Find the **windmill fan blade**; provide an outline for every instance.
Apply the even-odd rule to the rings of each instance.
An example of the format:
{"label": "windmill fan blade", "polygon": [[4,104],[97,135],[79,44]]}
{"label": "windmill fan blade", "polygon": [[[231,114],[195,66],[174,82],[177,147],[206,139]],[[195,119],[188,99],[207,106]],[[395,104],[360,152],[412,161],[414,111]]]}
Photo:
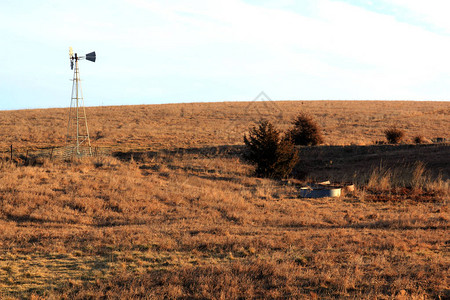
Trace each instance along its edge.
{"label": "windmill fan blade", "polygon": [[95,51],[87,54],[86,53],[85,59],[90,61],[95,62],[96,60],[96,55]]}
{"label": "windmill fan blade", "polygon": [[69,47],[69,57],[72,58],[73,56],[73,48],[71,47]]}
{"label": "windmill fan blade", "polygon": [[73,70],[73,66],[74,64],[72,59],[70,65],[71,63],[71,70]]}

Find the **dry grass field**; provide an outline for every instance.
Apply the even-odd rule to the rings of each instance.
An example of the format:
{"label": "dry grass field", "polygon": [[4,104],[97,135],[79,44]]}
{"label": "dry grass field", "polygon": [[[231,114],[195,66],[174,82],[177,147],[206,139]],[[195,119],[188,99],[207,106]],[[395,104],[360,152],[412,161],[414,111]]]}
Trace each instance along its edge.
{"label": "dry grass field", "polygon": [[[121,145],[127,148],[144,148],[157,149],[186,148],[223,145],[243,145],[242,136],[250,125],[261,118],[272,120],[281,130],[289,128],[293,119],[299,112],[310,113],[323,129],[326,145],[370,145],[379,140],[384,140],[383,131],[391,125],[395,125],[406,131],[406,141],[410,143],[415,136],[420,135],[428,139],[448,136],[450,125],[450,102],[372,101],[264,101],[262,102],[233,102],[155,105],[102,107],[86,107],[91,136],[97,146]],[[0,149],[4,149],[13,144],[19,147],[41,147],[63,145],[65,141],[68,113],[67,109],[46,109],[39,110],[0,111]]]}
{"label": "dry grass field", "polygon": [[[448,299],[450,295],[449,273],[450,263],[449,207],[450,189],[450,147],[448,143],[414,145],[411,140],[418,135],[428,139],[448,136],[450,125],[450,102],[307,101],[299,102],[233,103],[210,103],[86,108],[94,147],[109,147],[112,155],[80,159],[67,162],[42,158],[36,164],[10,163],[7,150],[12,143],[18,154],[33,149],[64,145],[67,110],[63,109],[0,111],[0,245],[0,298],[65,299],[251,299],[256,298],[289,299]],[[309,112],[323,129],[326,146],[299,147],[300,163],[296,168],[297,180],[272,180],[252,177],[253,168],[241,159],[243,135],[253,123],[262,117],[272,120],[278,128],[286,130],[299,111]],[[356,183],[356,192],[336,198],[311,199],[298,197],[298,183],[326,179]],[[399,145],[374,145],[375,141],[384,140],[383,130],[394,124],[406,132],[406,143]]]}

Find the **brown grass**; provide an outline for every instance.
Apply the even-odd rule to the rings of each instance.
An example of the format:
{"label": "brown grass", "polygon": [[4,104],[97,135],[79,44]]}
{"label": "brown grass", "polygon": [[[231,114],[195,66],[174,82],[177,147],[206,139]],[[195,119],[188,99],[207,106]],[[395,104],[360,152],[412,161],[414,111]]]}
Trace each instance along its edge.
{"label": "brown grass", "polygon": [[[105,107],[90,107],[86,109],[90,131],[95,146],[122,146],[136,148],[169,149],[182,147],[186,148],[223,145],[241,145],[243,133],[260,118],[270,119],[281,130],[287,130],[298,113],[303,112],[313,117],[322,129],[325,145],[371,145],[377,140],[384,140],[383,130],[390,124],[399,124],[398,128],[406,132],[405,139],[411,141],[417,134],[429,139],[437,137],[447,137],[450,126],[450,102],[372,101],[279,101],[275,102],[234,102],[127,106]],[[12,143],[17,147],[39,147],[63,145],[67,128],[68,109],[47,109],[40,110],[0,111],[0,150],[6,150]]]}
{"label": "brown grass", "polygon": [[[323,298],[392,299],[400,295],[412,299],[449,297],[448,270],[450,266],[448,251],[449,212],[448,207],[448,145],[327,146],[299,148],[304,170],[308,169],[307,180],[326,178],[353,180],[358,183],[356,193],[337,198],[319,199],[299,199],[297,187],[287,182],[250,177],[253,168],[240,160],[240,146],[215,147],[219,145],[233,145],[234,135],[226,137],[224,123],[232,123],[233,104],[221,103],[214,112],[208,112],[212,104],[111,108],[110,123],[104,114],[95,126],[104,123],[104,145],[121,144],[125,153],[117,153],[118,157],[85,158],[68,163],[46,160],[41,165],[29,166],[0,162],[0,298],[23,298],[34,297],[75,299],[124,298],[194,298],[201,299],[272,298]],[[45,111],[1,112],[4,146],[20,136],[28,136],[27,121],[41,123],[29,140],[20,142],[23,148],[48,144],[47,121],[29,116],[45,115]],[[429,108],[437,117],[421,124],[425,136],[446,135],[441,126],[449,123],[434,110],[447,110],[449,105],[440,102],[433,108],[426,103],[419,103],[417,107]],[[375,134],[369,138],[359,133],[350,136],[354,140],[374,140],[383,135],[383,126],[371,128]],[[336,129],[336,137],[348,135],[347,128],[323,126]],[[215,135],[203,124],[212,124],[215,116],[218,120]],[[318,102],[318,107],[333,111],[331,102]],[[138,120],[130,125],[123,120],[134,114]],[[239,125],[233,128],[242,144],[242,132]],[[14,125],[13,116],[22,116],[23,124]],[[405,112],[397,111],[397,117],[412,113],[405,104]],[[184,118],[175,118],[181,106],[184,110]],[[333,132],[329,131],[325,139],[334,140]],[[57,134],[53,143],[63,142]],[[190,115],[190,107],[200,113]],[[415,117],[428,116],[417,111]],[[106,110],[93,107],[92,112]],[[376,103],[369,102],[368,111]],[[220,108],[229,106],[222,114]],[[393,107],[403,104],[394,102]]]}

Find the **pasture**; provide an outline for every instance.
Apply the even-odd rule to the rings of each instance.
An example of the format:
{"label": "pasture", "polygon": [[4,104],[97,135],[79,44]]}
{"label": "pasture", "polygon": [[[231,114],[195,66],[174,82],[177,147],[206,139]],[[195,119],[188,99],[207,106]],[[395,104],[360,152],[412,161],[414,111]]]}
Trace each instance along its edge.
{"label": "pasture", "polygon": [[[448,143],[430,143],[433,138],[448,137],[450,125],[450,102],[367,101],[279,101],[238,103],[231,102],[86,108],[93,146],[109,149],[108,155],[76,159],[69,162],[41,158],[30,164],[8,161],[8,148],[13,144],[18,154],[39,149],[63,146],[67,120],[66,109],[0,111],[0,298],[63,298],[67,299],[134,298],[164,299],[191,298],[201,299],[276,298],[437,299],[450,297],[448,270],[450,266],[449,249],[450,147]],[[279,180],[253,177],[251,165],[242,160],[243,136],[251,125],[262,118],[270,119],[281,131],[288,129],[293,118],[300,111],[310,113],[322,128],[325,145],[299,148],[298,178]],[[354,182],[357,191],[337,198],[308,199],[298,197],[298,186],[307,182],[329,179],[336,182]],[[406,131],[405,143],[398,145],[377,145],[377,141],[385,140],[383,130],[393,125]],[[420,135],[428,142],[414,145],[413,138]]]}

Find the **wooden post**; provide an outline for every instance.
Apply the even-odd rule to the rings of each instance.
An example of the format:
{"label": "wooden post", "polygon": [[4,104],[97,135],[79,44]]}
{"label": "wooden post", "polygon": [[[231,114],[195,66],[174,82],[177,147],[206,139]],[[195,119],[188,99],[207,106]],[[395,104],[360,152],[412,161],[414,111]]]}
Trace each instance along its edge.
{"label": "wooden post", "polygon": [[50,160],[52,160],[53,153],[54,147],[52,147],[50,155]]}
{"label": "wooden post", "polygon": [[10,150],[10,160],[12,163],[13,157],[13,146],[11,143]]}

